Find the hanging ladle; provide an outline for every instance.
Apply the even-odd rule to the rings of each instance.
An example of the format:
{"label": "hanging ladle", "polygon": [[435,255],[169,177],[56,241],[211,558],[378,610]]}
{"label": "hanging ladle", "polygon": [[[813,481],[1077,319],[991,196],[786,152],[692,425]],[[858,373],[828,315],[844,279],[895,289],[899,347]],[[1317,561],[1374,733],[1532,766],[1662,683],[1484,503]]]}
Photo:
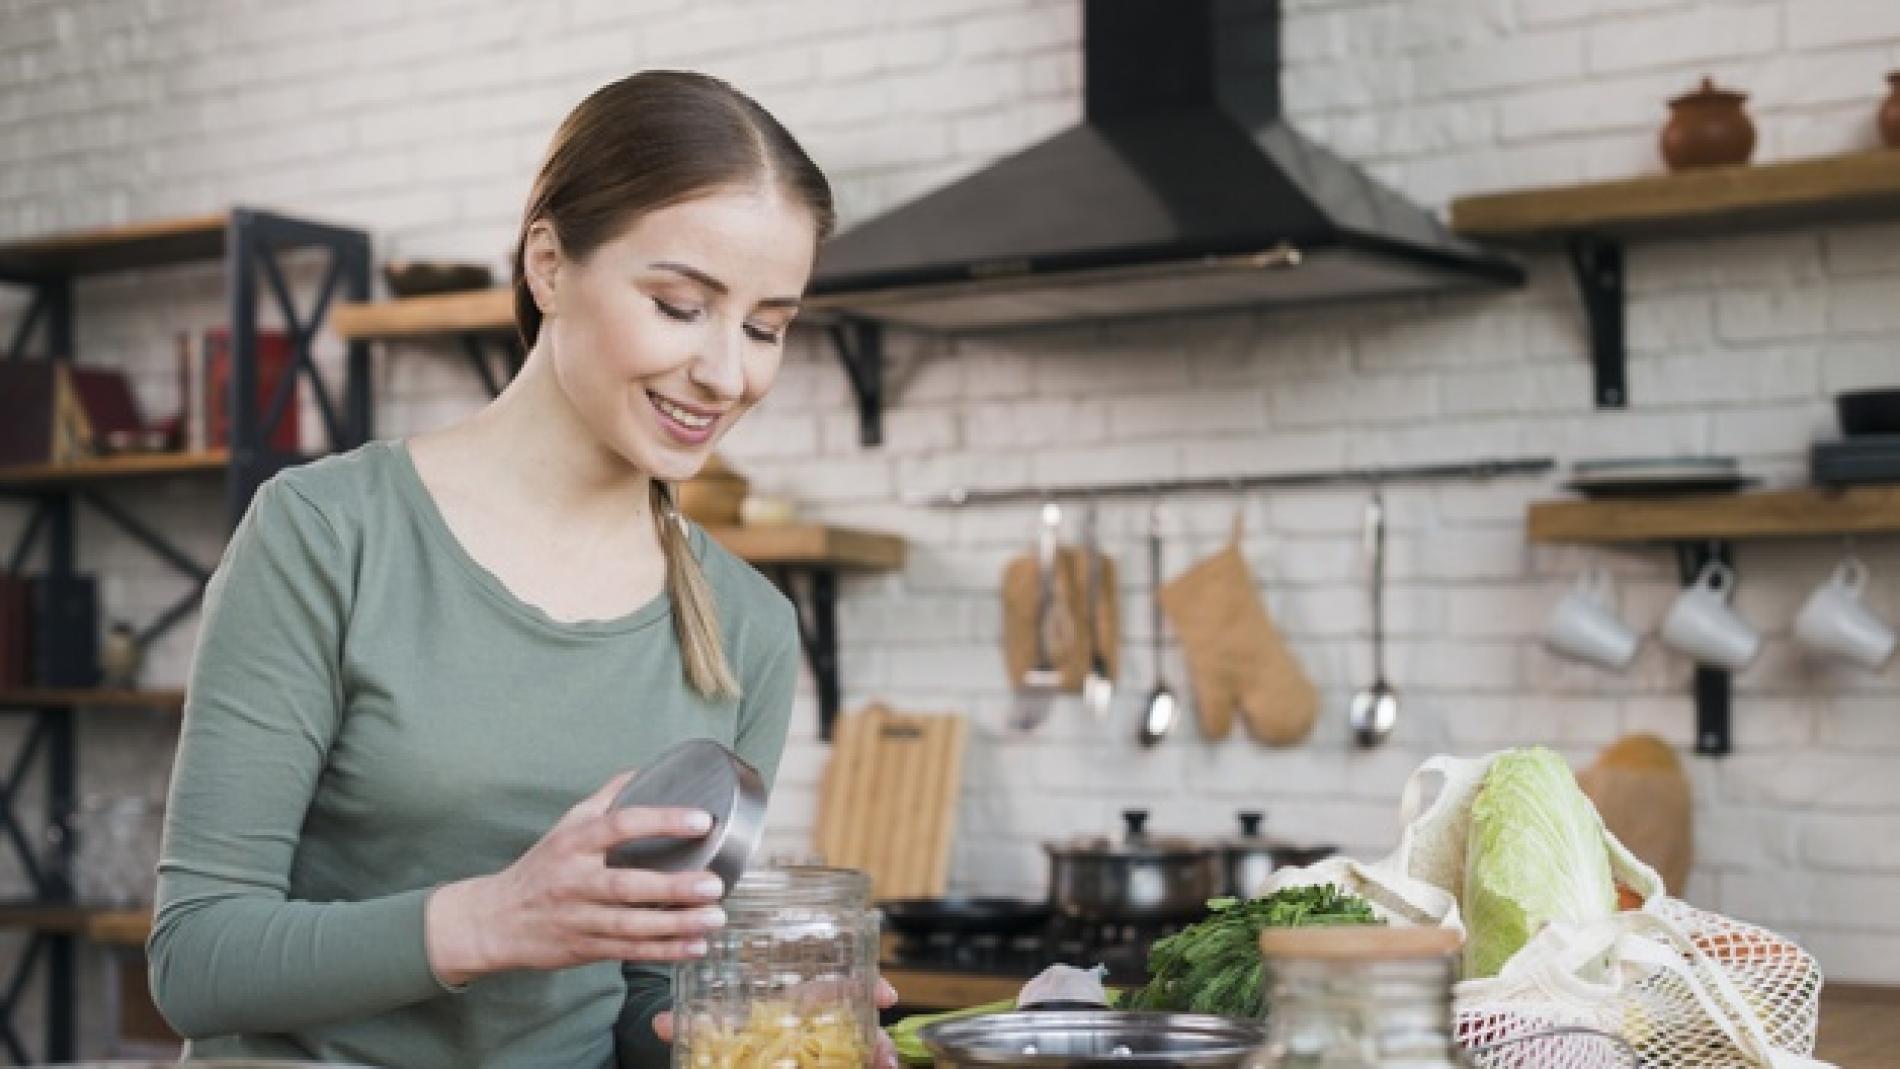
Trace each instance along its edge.
{"label": "hanging ladle", "polygon": [[1144,708],[1138,740],[1144,746],[1154,746],[1171,730],[1178,718],[1178,701],[1165,679],[1163,660],[1163,616],[1161,593],[1163,582],[1162,563],[1161,512],[1158,503],[1150,514],[1149,549],[1152,585],[1152,622],[1151,629],[1155,685]]}
{"label": "hanging ladle", "polygon": [[1376,486],[1366,510],[1365,531],[1371,563],[1370,589],[1371,593],[1373,676],[1372,686],[1353,695],[1349,711],[1350,723],[1355,740],[1360,746],[1369,748],[1381,744],[1394,729],[1399,711],[1399,698],[1387,681],[1384,662],[1384,604],[1386,529],[1385,505],[1380,492]]}
{"label": "hanging ladle", "polygon": [[[1083,553],[1086,578],[1083,613],[1088,669],[1083,685],[1083,705],[1096,721],[1107,720],[1113,703],[1115,685],[1109,675],[1099,626],[1098,603],[1105,593],[1102,589],[1103,569],[1097,535],[1097,510],[1094,502],[1090,501],[1085,512]],[[1106,596],[1113,597],[1114,591],[1107,591]]]}

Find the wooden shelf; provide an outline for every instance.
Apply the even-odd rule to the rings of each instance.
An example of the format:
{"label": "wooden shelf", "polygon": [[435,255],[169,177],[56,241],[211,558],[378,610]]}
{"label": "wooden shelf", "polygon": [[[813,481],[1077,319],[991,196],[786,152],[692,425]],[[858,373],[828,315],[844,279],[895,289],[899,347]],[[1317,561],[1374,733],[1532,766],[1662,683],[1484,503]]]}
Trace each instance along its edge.
{"label": "wooden shelf", "polygon": [[93,708],[138,709],[175,712],[182,710],[186,694],[181,690],[126,691],[95,689],[29,689],[0,689],[0,708],[56,708],[79,709]]}
{"label": "wooden shelf", "polygon": [[[222,212],[63,232],[0,242],[0,277],[21,281],[78,276],[218,259],[226,256],[234,212],[274,218],[270,212],[236,208]],[[276,248],[301,247],[324,239],[313,230],[279,231],[273,243]],[[302,228],[324,229],[322,225],[304,219],[290,220]]]}
{"label": "wooden shelf", "polygon": [[856,529],[813,525],[707,528],[708,534],[733,553],[758,566],[824,566],[861,570],[895,570],[903,567],[907,546],[901,537]]}
{"label": "wooden shelf", "polygon": [[1725,234],[1738,230],[1862,221],[1881,215],[1900,216],[1900,151],[1879,151],[1851,155],[1768,164],[1731,166],[1570,186],[1544,188],[1458,198],[1451,206],[1451,227],[1465,237],[1511,244],[1547,246],[1575,233],[1629,239]]}
{"label": "wooden shelf", "polygon": [[232,461],[227,449],[193,453],[156,453],[106,457],[65,464],[41,464],[0,467],[0,489],[17,490],[84,482],[158,476],[205,474],[225,471]]}
{"label": "wooden shelf", "polygon": [[1877,533],[1900,533],[1900,486],[1866,486],[1840,490],[1804,489],[1649,499],[1616,499],[1538,502],[1530,507],[1527,526],[1529,540],[1538,543],[1625,543],[1809,537]]}
{"label": "wooden shelf", "polygon": [[61,233],[0,243],[0,275],[25,276],[73,276],[218,258],[224,254],[229,215],[220,213]]}
{"label": "wooden shelf", "polygon": [[422,338],[465,333],[511,333],[515,328],[512,289],[496,288],[468,292],[422,296],[367,303],[341,303],[331,312],[330,327],[334,333],[347,340]]}
{"label": "wooden shelf", "polygon": [[92,935],[96,925],[103,924],[123,930],[142,921],[149,933],[150,912],[143,909],[120,909],[81,905],[48,905],[25,903],[0,904],[0,928],[25,929],[51,933]]}
{"label": "wooden shelf", "polygon": [[148,941],[153,925],[152,913],[143,909],[123,909],[97,912],[89,918],[86,933],[91,940],[97,943],[138,948],[142,949]]}

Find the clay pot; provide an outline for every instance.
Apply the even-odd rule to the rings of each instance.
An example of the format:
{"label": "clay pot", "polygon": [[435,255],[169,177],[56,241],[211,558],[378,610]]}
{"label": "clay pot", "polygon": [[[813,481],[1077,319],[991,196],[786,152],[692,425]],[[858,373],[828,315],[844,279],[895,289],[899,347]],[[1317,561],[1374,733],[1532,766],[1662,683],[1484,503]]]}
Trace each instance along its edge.
{"label": "clay pot", "polygon": [[1704,77],[1699,89],[1670,101],[1671,117],[1661,134],[1661,152],[1671,170],[1741,164],[1750,160],[1757,133],[1742,106],[1746,94],[1716,88],[1711,79]]}
{"label": "clay pot", "polygon": [[1886,76],[1893,89],[1878,112],[1878,125],[1883,143],[1889,148],[1900,149],[1900,71],[1896,71]]}

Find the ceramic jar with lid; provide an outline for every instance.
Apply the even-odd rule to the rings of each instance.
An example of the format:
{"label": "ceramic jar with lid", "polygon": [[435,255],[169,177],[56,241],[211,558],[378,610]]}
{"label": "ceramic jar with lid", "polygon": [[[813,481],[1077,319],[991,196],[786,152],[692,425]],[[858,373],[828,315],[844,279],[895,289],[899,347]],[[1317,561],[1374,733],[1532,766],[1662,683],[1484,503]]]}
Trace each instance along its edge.
{"label": "ceramic jar with lid", "polygon": [[1719,88],[1706,76],[1697,90],[1670,101],[1671,116],[1661,135],[1661,152],[1671,171],[1747,163],[1757,142],[1755,127],[1743,107],[1747,95],[1736,91]]}
{"label": "ceramic jar with lid", "polygon": [[1891,91],[1877,114],[1878,127],[1883,144],[1889,148],[1900,149],[1900,71],[1894,71],[1887,76]]}

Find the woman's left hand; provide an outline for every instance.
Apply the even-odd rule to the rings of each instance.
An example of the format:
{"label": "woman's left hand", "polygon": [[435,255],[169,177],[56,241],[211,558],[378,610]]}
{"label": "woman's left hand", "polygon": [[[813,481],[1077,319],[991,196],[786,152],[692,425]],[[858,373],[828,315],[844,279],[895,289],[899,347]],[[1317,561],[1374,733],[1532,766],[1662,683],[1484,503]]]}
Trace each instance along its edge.
{"label": "woman's left hand", "polygon": [[[879,1069],[897,1069],[899,1062],[894,1044],[887,1032],[879,1029],[875,1066]],[[674,1041],[674,1019],[671,1011],[664,1011],[654,1016],[653,1025],[656,1033],[663,1042],[670,1043]],[[888,1009],[897,1003],[898,993],[889,983],[879,978],[876,1000],[879,1010]]]}

